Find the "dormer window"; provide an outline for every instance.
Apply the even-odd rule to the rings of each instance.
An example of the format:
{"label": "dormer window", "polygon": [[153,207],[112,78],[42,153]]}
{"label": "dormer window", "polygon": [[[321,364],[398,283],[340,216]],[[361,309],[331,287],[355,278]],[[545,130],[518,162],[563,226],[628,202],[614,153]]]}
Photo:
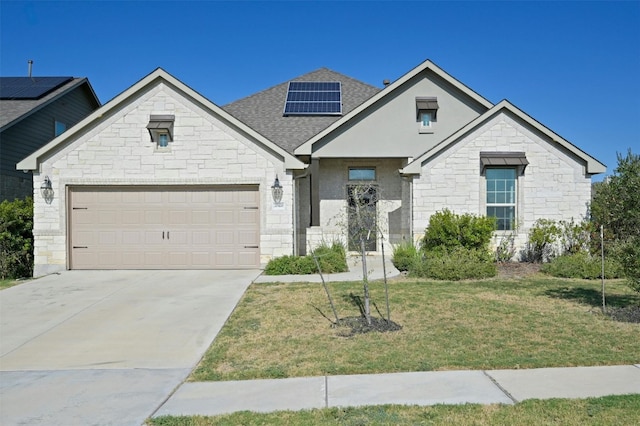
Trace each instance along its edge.
{"label": "dormer window", "polygon": [[436,121],[438,108],[439,108],[438,103],[436,97],[416,97],[416,104],[417,120],[420,124],[420,130],[431,130],[434,121]]}
{"label": "dormer window", "polygon": [[174,115],[151,115],[150,120],[147,126],[152,141],[156,143],[159,148],[164,148],[168,147],[169,142],[173,141],[173,128],[175,119]]}
{"label": "dormer window", "polygon": [[428,111],[422,111],[419,118],[420,122],[420,126],[423,128],[431,128],[431,126],[433,119],[432,112]]}
{"label": "dormer window", "polygon": [[62,121],[55,120],[54,123],[54,133],[55,137],[59,136],[61,134],[65,131],[67,127],[65,123],[61,122]]}
{"label": "dormer window", "polygon": [[165,132],[158,132],[158,139],[157,143],[158,147],[163,148],[168,146],[169,138],[169,134]]}

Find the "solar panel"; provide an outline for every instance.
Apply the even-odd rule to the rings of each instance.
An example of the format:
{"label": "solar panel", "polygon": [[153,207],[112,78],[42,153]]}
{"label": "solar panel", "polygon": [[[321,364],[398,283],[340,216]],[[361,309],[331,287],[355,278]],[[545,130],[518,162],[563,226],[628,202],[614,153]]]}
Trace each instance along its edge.
{"label": "solar panel", "polygon": [[290,82],[284,109],[284,115],[341,115],[341,86],[340,82]]}
{"label": "solar panel", "polygon": [[60,87],[73,79],[73,77],[2,77],[0,80],[0,99],[22,100],[39,99],[56,89]]}

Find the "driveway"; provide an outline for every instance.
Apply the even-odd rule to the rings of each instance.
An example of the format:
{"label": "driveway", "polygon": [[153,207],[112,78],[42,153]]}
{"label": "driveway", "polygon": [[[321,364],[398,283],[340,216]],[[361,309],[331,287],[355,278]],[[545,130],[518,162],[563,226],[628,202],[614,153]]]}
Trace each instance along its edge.
{"label": "driveway", "polygon": [[243,271],[70,271],[41,278],[0,292],[0,424],[92,425],[139,425],[159,407],[196,365],[234,308],[247,287],[260,274],[258,270]]}

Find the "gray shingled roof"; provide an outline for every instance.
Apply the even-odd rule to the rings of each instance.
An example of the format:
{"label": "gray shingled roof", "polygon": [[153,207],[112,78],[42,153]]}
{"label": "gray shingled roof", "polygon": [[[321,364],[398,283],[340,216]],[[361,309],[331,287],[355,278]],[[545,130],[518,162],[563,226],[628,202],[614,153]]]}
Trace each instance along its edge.
{"label": "gray shingled roof", "polygon": [[[62,94],[67,92],[85,82],[87,82],[87,78],[75,78],[73,79],[40,99],[0,100],[0,129],[4,130],[4,128],[14,124],[36,111],[58,97]],[[95,101],[99,104],[97,97]]]}
{"label": "gray shingled roof", "polygon": [[326,68],[321,68],[247,97],[223,106],[223,109],[279,146],[291,153],[300,145],[333,123],[341,118],[341,116],[283,116],[283,112],[288,89],[288,81],[340,81],[342,86],[342,114],[346,114],[371,97],[382,90]]}

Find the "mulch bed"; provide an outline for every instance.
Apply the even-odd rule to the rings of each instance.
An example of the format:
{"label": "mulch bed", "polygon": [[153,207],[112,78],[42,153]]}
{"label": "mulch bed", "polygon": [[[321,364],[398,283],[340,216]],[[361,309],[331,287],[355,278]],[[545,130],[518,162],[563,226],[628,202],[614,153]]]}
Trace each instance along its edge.
{"label": "mulch bed", "polygon": [[536,274],[540,272],[541,264],[536,263],[520,262],[508,262],[506,263],[498,263],[497,265],[498,273],[496,277],[506,279],[516,279],[525,278]]}
{"label": "mulch bed", "polygon": [[629,306],[625,307],[607,307],[607,315],[612,319],[616,321],[623,322],[636,323],[640,323],[640,306]]}
{"label": "mulch bed", "polygon": [[357,317],[351,317],[341,318],[339,325],[334,325],[338,330],[338,335],[342,337],[351,337],[357,334],[362,334],[372,332],[389,332],[401,330],[402,326],[392,321],[388,321],[384,319],[376,317],[371,317],[371,325],[367,324],[366,318],[362,316]]}

